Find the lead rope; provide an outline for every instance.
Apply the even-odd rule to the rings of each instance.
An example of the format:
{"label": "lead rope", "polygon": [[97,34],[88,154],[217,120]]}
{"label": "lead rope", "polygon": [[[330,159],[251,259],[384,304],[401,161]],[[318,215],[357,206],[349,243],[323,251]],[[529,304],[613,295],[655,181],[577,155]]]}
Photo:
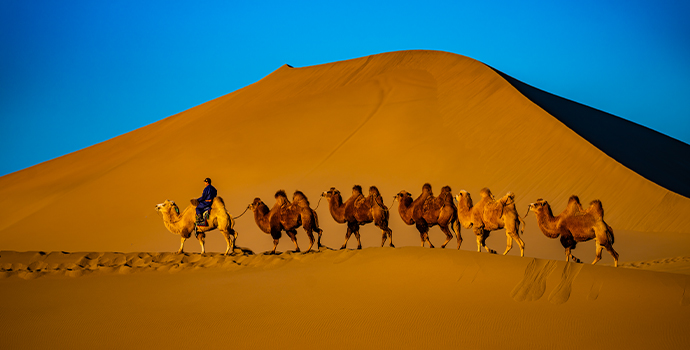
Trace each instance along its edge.
{"label": "lead rope", "polygon": [[248,207],[244,210],[244,212],[238,216],[234,217],[234,219],[238,219],[239,218],[246,213],[250,206],[246,206]]}
{"label": "lead rope", "polygon": [[317,201],[317,205],[315,209],[314,210],[318,209],[318,208],[323,197],[324,196],[320,196],[320,198],[318,202]]}

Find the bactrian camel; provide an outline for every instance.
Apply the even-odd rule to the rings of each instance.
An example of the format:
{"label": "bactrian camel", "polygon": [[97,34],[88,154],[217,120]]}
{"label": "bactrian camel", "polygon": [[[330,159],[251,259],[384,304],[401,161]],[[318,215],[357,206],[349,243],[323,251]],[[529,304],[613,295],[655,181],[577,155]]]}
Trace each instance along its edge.
{"label": "bactrian camel", "polygon": [[427,241],[430,247],[434,248],[433,244],[430,242],[428,233],[430,228],[437,224],[446,236],[446,240],[442,245],[443,249],[449,243],[453,236],[449,228],[449,224],[455,232],[457,237],[458,248],[459,250],[462,242],[455,203],[449,186],[443,186],[441,193],[438,197],[433,196],[431,185],[427,183],[422,186],[422,193],[417,199],[412,200],[411,194],[403,190],[394,197],[399,201],[398,211],[402,220],[408,225],[415,225],[420,234],[422,248]]}
{"label": "bactrian camel", "polygon": [[273,239],[274,247],[270,254],[275,254],[277,246],[282,235],[282,231],[286,232],[293,242],[295,246],[295,252],[301,252],[296,239],[297,229],[302,226],[308,236],[310,241],[310,245],[307,251],[310,251],[313,246],[315,241],[313,231],[318,232],[318,243],[317,247],[321,248],[321,241],[322,231],[318,226],[318,218],[315,211],[310,208],[309,203],[305,195],[297,190],[293,196],[294,203],[290,203],[285,192],[286,191],[280,190],[275,195],[276,202],[270,211],[260,198],[256,198],[248,207],[253,211],[255,221],[258,227],[264,232],[271,235]]}
{"label": "bactrian camel", "polygon": [[182,213],[174,201],[167,200],[160,204],[156,204],[155,210],[162,214],[164,224],[168,230],[174,234],[181,236],[181,243],[178,253],[183,253],[184,243],[194,232],[201,245],[201,253],[205,254],[205,233],[217,228],[221,231],[227,243],[227,247],[225,255],[234,254],[235,243],[239,234],[233,229],[234,225],[234,221],[232,217],[226,210],[224,202],[221,197],[215,197],[213,201],[208,221],[208,226],[197,227],[195,224],[196,207],[198,203],[196,199],[191,199],[191,205],[186,207]]}
{"label": "bactrian camel", "polygon": [[476,236],[478,253],[482,247],[488,252],[493,253],[497,253],[486,245],[486,240],[489,236],[490,232],[495,230],[506,229],[507,243],[506,249],[503,255],[506,255],[512,248],[513,240],[520,246],[520,255],[524,257],[524,249],[525,245],[520,236],[524,231],[524,222],[518,214],[515,206],[514,193],[508,192],[503,198],[496,200],[488,188],[485,188],[480,191],[481,199],[475,206],[470,195],[467,191],[460,191],[456,198],[458,202],[457,208],[459,221],[464,228],[469,229],[471,228]]}
{"label": "bactrian camel", "polygon": [[378,189],[372,185],[369,190],[369,196],[365,197],[362,193],[362,187],[356,184],[353,188],[351,197],[343,204],[341,193],[333,187],[329,190],[322,193],[322,197],[326,198],[329,206],[329,210],[336,223],[347,223],[347,230],[344,242],[340,249],[345,249],[348,241],[352,234],[354,234],[358,242],[357,250],[362,248],[359,231],[359,227],[368,223],[374,222],[375,225],[382,230],[382,241],[381,246],[383,247],[387,239],[390,238],[389,246],[394,247],[392,235],[392,230],[388,227],[389,219],[389,210],[384,204]]}
{"label": "bactrian camel", "polygon": [[550,206],[547,201],[540,199],[530,204],[529,210],[534,212],[540,229],[548,238],[560,238],[561,244],[565,249],[566,261],[570,261],[581,262],[570,251],[576,247],[578,242],[584,242],[595,238],[596,248],[596,257],[592,264],[596,264],[600,259],[604,248],[614,257],[614,266],[618,266],[618,260],[619,254],[613,249],[614,237],[613,230],[604,220],[604,213],[602,203],[598,200],[592,201],[588,209],[583,209],[577,196],[571,196],[565,210],[559,215],[554,217]]}

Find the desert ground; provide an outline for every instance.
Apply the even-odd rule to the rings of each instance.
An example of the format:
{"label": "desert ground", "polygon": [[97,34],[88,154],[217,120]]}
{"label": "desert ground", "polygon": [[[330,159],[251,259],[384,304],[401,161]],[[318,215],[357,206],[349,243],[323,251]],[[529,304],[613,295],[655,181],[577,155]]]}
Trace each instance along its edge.
{"label": "desert ground", "polygon": [[[687,183],[688,145],[619,118],[531,88],[476,60],[450,53],[431,51],[400,51],[310,67],[283,66],[256,83],[150,125],[74,153],[0,177],[0,348],[187,348],[191,347],[286,348],[448,348],[611,349],[687,348],[690,343],[690,241],[690,202]],[[481,189],[488,186],[497,198],[513,191],[515,208],[524,221],[524,258],[516,244],[506,256],[506,230],[492,231],[486,244],[499,253],[478,252],[473,229],[460,228],[462,244],[459,250],[455,238],[444,248],[440,227],[431,227],[428,238],[437,248],[422,247],[418,230],[402,221],[395,195],[404,190],[418,197],[428,182],[437,196],[447,184],[454,195],[465,189],[478,203]],[[549,202],[555,216],[565,210],[570,195],[577,195],[586,209],[593,200],[602,201],[605,222],[613,229],[619,267],[607,251],[595,266],[595,241],[579,242],[573,252],[583,263],[567,262],[560,240],[546,237],[529,205],[541,197]],[[168,231],[155,205],[173,199],[182,211],[201,194],[204,177],[212,178],[238,233],[234,252],[225,257],[226,241],[218,230],[207,233],[204,253],[193,235],[185,242],[183,254],[177,254],[181,237]],[[280,190],[304,192],[318,216],[324,247],[307,250],[309,242],[303,229],[298,229],[299,254],[285,233],[273,255],[273,238],[259,229],[248,206],[257,196],[270,208]],[[377,186],[388,209],[395,248],[381,245],[382,231],[371,223],[360,227],[362,250],[353,236],[342,251],[347,225],[335,222],[321,193],[335,187],[348,199],[354,185]],[[199,134],[208,135],[210,142],[199,144]],[[645,144],[645,151],[625,144]]]}

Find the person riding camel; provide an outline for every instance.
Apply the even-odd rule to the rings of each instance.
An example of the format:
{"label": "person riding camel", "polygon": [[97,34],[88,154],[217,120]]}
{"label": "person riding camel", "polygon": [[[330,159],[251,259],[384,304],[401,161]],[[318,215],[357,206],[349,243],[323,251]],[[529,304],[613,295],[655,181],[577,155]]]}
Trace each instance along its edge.
{"label": "person riding camel", "polygon": [[208,219],[208,214],[204,215],[205,212],[210,211],[212,205],[213,199],[217,196],[217,192],[216,188],[211,185],[211,179],[209,178],[204,179],[205,187],[201,197],[197,199],[198,203],[196,210],[196,226],[208,226],[207,217]]}

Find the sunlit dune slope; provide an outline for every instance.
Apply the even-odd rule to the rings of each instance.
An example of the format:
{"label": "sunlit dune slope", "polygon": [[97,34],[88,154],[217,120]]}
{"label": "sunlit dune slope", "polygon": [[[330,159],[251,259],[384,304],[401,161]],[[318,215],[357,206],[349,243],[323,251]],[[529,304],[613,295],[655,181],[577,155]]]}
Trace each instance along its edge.
{"label": "sunlit dune slope", "polygon": [[[418,195],[424,182],[431,182],[437,191],[446,183],[456,192],[462,188],[477,196],[480,188],[488,186],[499,196],[510,190],[516,193],[518,209],[523,216],[529,202],[541,197],[551,201],[555,211],[562,210],[569,195],[578,194],[585,205],[595,198],[604,202],[607,222],[617,230],[690,234],[690,200],[642,177],[600,150],[522,94],[495,71],[474,59],[448,53],[428,51],[403,51],[303,68],[283,66],[257,83],[142,128],[94,146],[0,178],[0,249],[5,250],[128,251],[167,251],[177,249],[177,240],[168,233],[153,208],[165,199],[175,200],[183,207],[202,191],[202,178],[211,177],[233,216],[241,213],[254,197],[260,197],[271,207],[276,189],[303,190],[315,207],[321,192],[335,185],[348,197],[352,184],[377,185],[388,202],[401,188]],[[270,248],[270,239],[258,230],[249,214],[238,220],[239,244],[259,251]],[[345,227],[334,224],[324,203],[318,209],[327,245],[341,245]],[[399,244],[419,244],[414,228],[402,225],[394,204],[390,218]]]}
{"label": "sunlit dune slope", "polygon": [[648,179],[670,190],[686,197],[690,197],[690,183],[687,178],[690,173],[690,145],[642,126],[610,114],[563,98],[535,88],[505,74],[497,70],[497,72],[514,86],[517,90],[602,151],[627,167]]}

